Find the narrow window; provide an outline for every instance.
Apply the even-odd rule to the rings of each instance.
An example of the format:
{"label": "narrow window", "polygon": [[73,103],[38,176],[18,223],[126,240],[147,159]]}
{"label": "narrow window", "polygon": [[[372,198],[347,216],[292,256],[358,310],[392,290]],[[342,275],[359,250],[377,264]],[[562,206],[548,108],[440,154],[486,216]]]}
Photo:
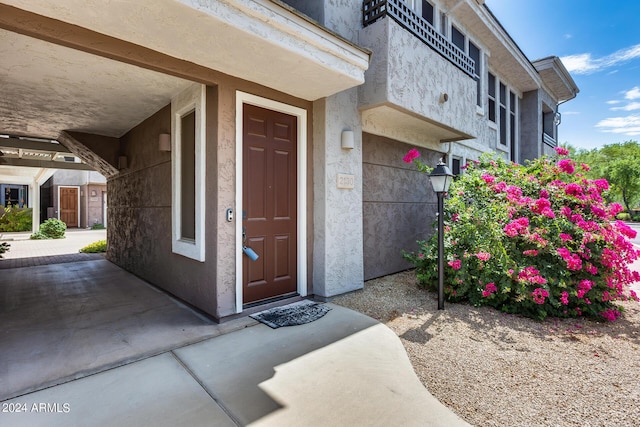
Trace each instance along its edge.
{"label": "narrow window", "polygon": [[172,252],[203,262],[205,258],[205,247],[204,243],[205,227],[205,173],[206,165],[205,161],[206,139],[205,130],[206,86],[198,84],[194,84],[174,98],[171,103],[172,121],[172,151]]}
{"label": "narrow window", "polygon": [[180,128],[181,156],[181,215],[180,234],[181,238],[195,241],[195,223],[196,219],[195,196],[195,138],[196,122],[195,111],[191,111],[180,118],[181,122]]}
{"label": "narrow window", "polygon": [[465,52],[465,45],[466,39],[465,35],[454,26],[452,24],[451,31],[451,37],[452,43],[456,46],[463,52]]}
{"label": "narrow window", "polygon": [[488,72],[488,116],[489,120],[495,123],[496,121],[496,109],[495,88],[496,90],[495,83],[495,76],[490,72]]}
{"label": "narrow window", "polygon": [[461,173],[461,159],[456,157],[452,157],[452,164],[451,171],[455,176],[459,176]]}
{"label": "narrow window", "polygon": [[516,147],[517,143],[516,136],[516,96],[514,92],[510,91],[509,107],[510,111],[510,129],[509,127],[510,134],[511,160],[515,162],[516,160]]}
{"label": "narrow window", "polygon": [[440,13],[440,31],[442,35],[447,36],[447,17],[445,13],[441,12]]}
{"label": "narrow window", "polygon": [[506,97],[506,86],[500,81],[499,88],[500,116],[499,117],[500,139],[500,144],[507,146],[507,120]]}
{"label": "narrow window", "polygon": [[432,4],[425,0],[422,0],[422,18],[429,22],[433,27],[434,23],[434,8]]}
{"label": "narrow window", "polygon": [[477,89],[477,94],[476,98],[477,106],[482,106],[481,85],[480,74],[481,76],[480,49],[476,45],[470,41],[469,44],[469,55],[474,61],[474,71]]}

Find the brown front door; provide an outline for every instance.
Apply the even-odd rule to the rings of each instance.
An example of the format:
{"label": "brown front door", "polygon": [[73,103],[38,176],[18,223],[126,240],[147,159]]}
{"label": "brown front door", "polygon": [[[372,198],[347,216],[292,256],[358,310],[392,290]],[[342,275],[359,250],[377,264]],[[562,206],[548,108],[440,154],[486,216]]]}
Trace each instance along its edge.
{"label": "brown front door", "polygon": [[60,187],[60,198],[59,202],[60,206],[60,220],[64,222],[69,227],[78,227],[78,188]]}
{"label": "brown front door", "polygon": [[297,292],[297,119],[293,116],[250,105],[244,105],[243,110],[243,228],[246,234],[245,245],[255,251],[260,257],[254,262],[247,256],[243,254],[243,303],[245,304]]}

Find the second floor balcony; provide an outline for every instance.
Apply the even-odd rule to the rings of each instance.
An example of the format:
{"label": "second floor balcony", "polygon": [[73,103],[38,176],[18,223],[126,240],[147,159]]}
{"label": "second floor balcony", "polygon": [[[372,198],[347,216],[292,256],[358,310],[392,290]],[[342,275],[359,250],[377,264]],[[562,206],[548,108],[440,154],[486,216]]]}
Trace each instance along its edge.
{"label": "second floor balcony", "polygon": [[366,0],[363,4],[363,19],[364,28],[360,30],[359,44],[373,52],[369,70],[365,74],[365,83],[359,87],[359,105],[362,112],[364,131],[413,144],[427,146],[437,150],[441,149],[439,143],[473,138],[476,131],[475,125],[477,114],[477,84],[473,60],[438,32],[425,20],[400,0]]}

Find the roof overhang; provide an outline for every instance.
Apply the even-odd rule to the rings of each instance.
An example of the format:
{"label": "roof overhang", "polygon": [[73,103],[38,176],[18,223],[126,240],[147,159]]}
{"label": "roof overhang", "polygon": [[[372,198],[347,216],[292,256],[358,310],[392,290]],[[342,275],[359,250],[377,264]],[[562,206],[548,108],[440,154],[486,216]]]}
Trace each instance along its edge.
{"label": "roof overhang", "polygon": [[579,88],[562,62],[557,56],[552,56],[533,61],[533,64],[540,75],[545,85],[551,92],[555,99],[560,103],[567,101],[576,97],[579,92]]}
{"label": "roof overhang", "polygon": [[[306,100],[313,100],[328,96],[358,85],[364,82],[364,72],[368,67],[370,52],[351,43],[281,3],[268,0],[223,0],[209,1],[187,0],[138,0],[134,2],[116,3],[100,0],[66,0],[62,3],[48,0],[3,0],[1,4],[10,5],[34,15],[50,18],[158,52],[203,67],[263,85]],[[4,28],[13,25],[5,22]],[[102,46],[92,46],[99,51]]]}

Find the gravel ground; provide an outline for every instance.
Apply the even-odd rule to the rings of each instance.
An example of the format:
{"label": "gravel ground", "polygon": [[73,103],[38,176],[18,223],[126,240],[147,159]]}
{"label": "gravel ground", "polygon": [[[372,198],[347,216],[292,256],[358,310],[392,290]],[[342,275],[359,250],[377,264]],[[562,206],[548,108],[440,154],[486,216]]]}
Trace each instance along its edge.
{"label": "gravel ground", "polygon": [[358,311],[384,322],[401,338],[418,376],[430,393],[468,422],[477,426],[640,426],[640,304],[633,302],[623,303],[626,311],[616,322],[601,323],[582,319],[565,320],[549,319],[542,322],[502,313],[493,309],[462,304],[445,304],[445,311],[437,311],[436,293],[419,289],[413,272],[409,271],[366,282],[363,290],[336,298],[331,302]]}

